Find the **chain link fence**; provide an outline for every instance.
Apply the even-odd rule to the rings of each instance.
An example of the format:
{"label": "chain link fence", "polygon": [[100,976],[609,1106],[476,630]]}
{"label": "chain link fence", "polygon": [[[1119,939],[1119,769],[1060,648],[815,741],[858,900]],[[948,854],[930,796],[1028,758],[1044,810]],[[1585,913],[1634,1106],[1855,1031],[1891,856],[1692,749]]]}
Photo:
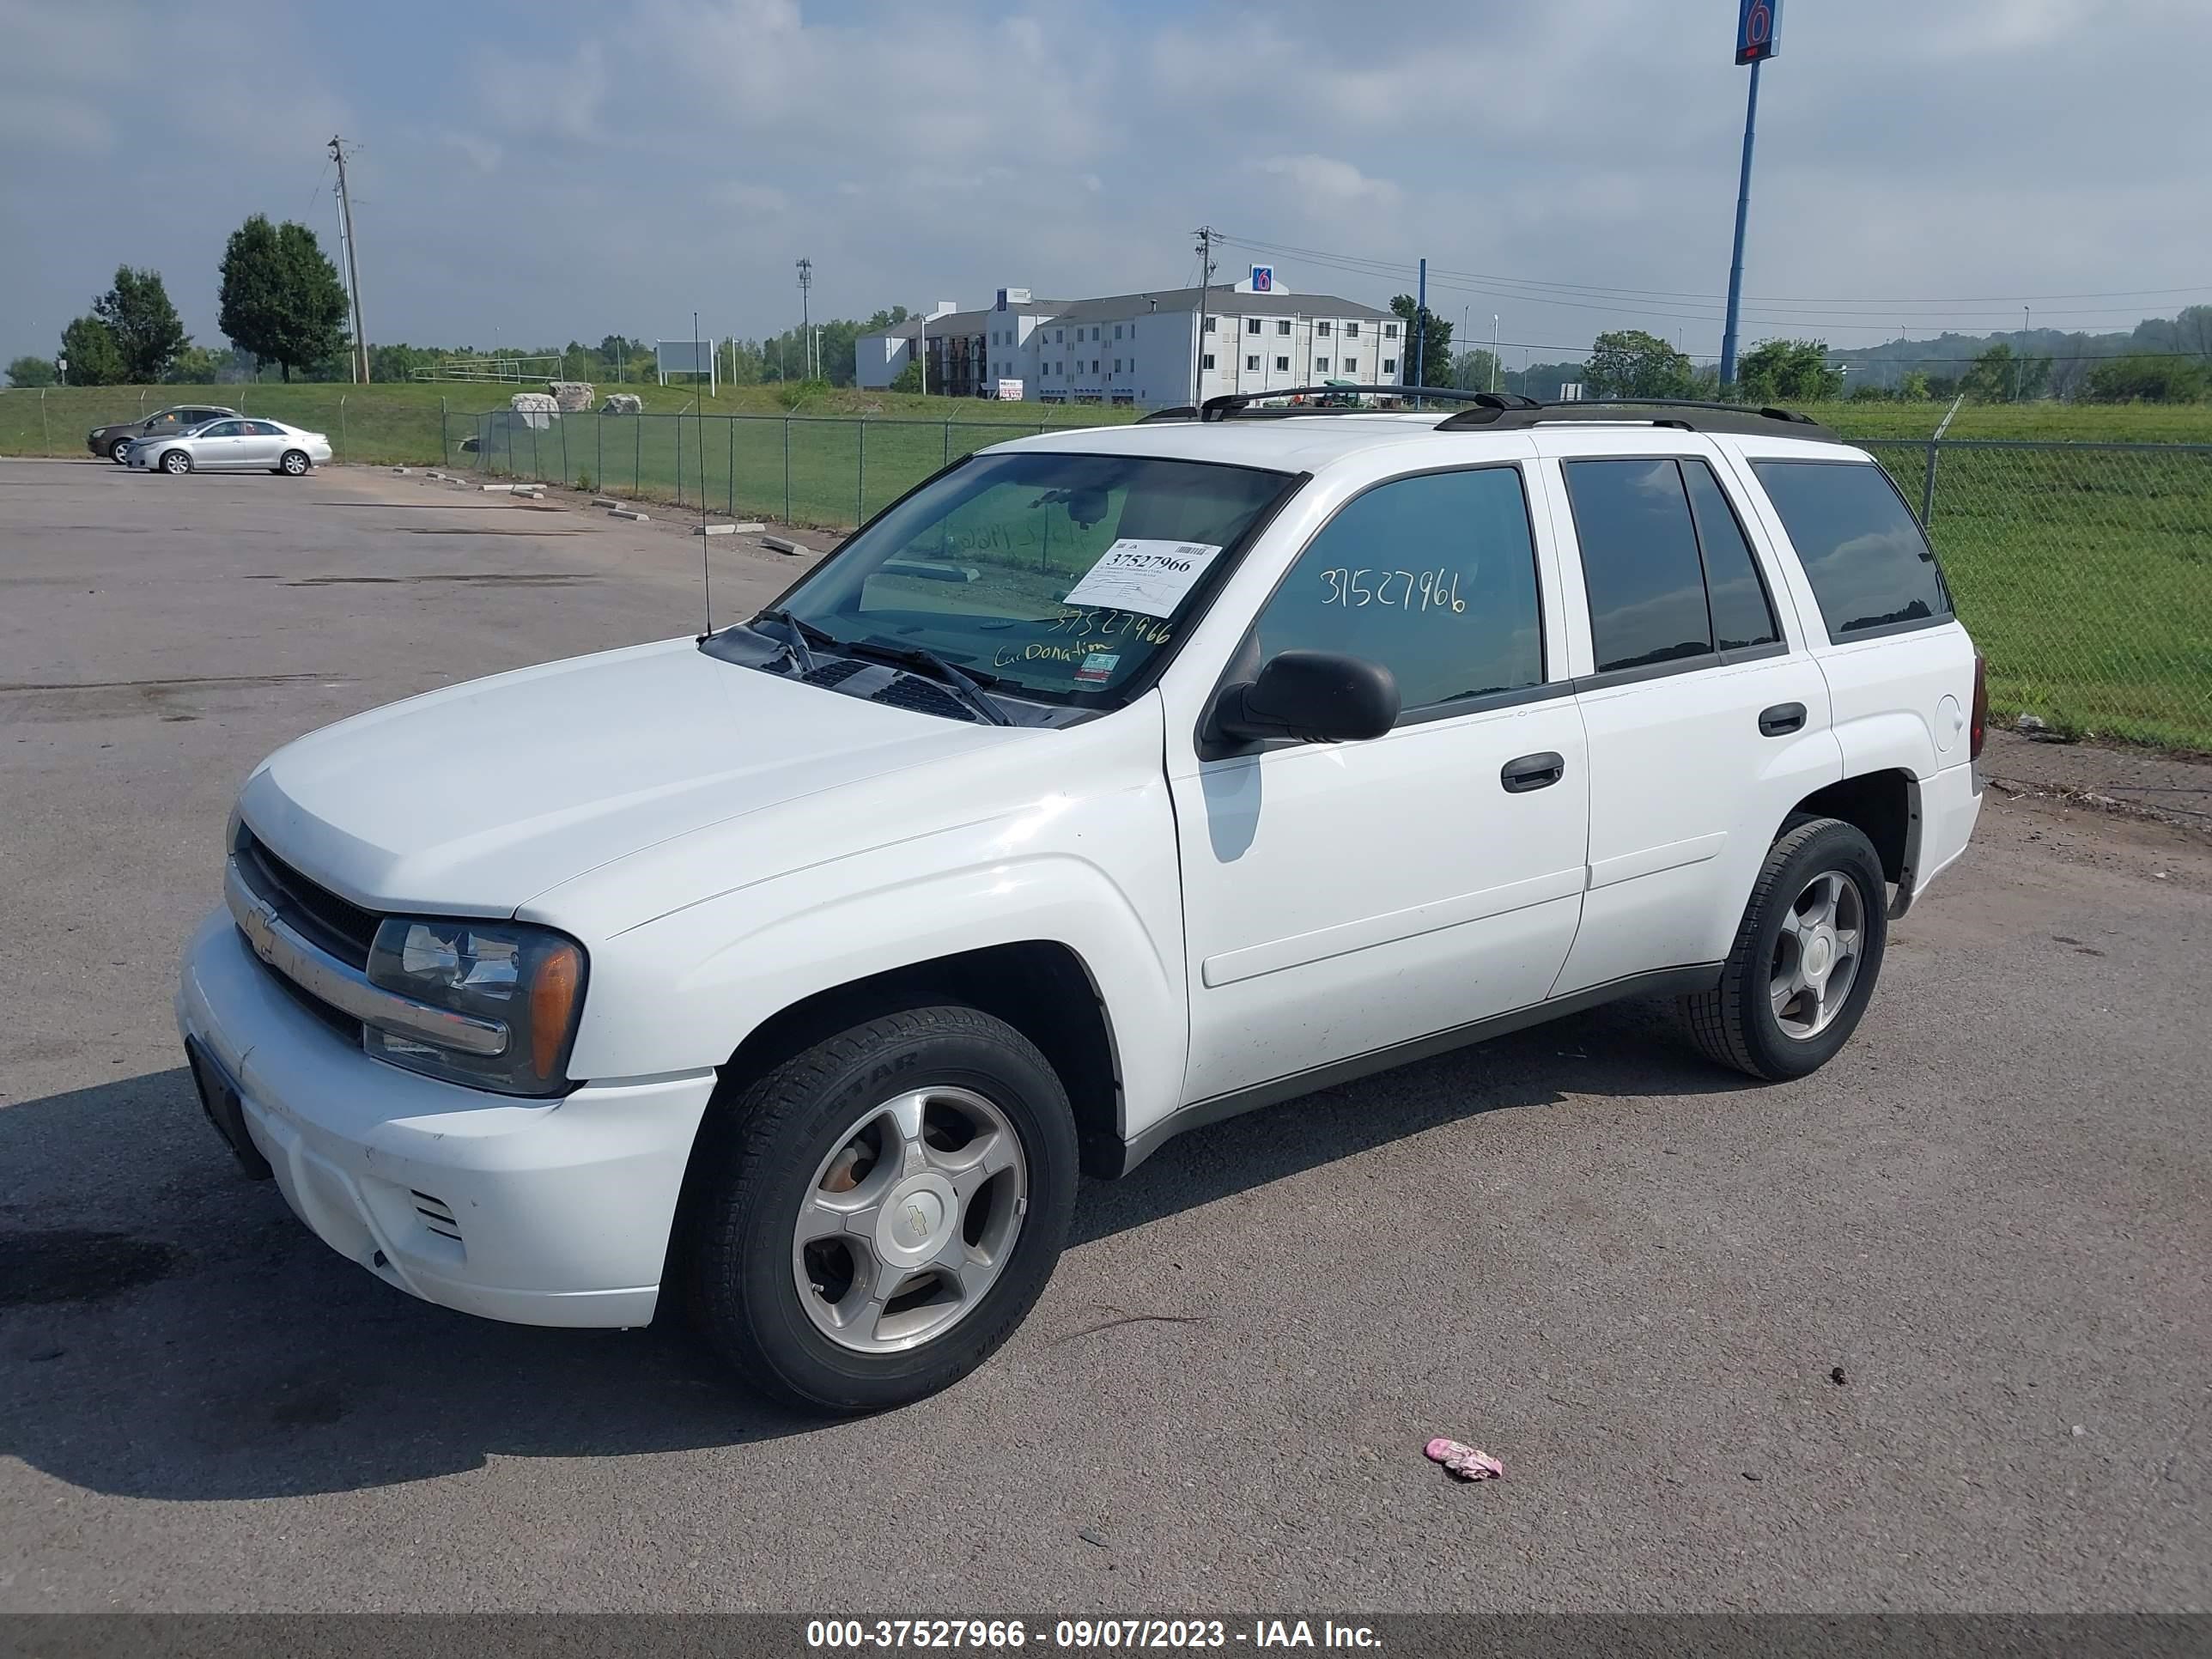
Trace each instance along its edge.
{"label": "chain link fence", "polygon": [[1987,659],[1992,713],[2008,720],[2031,714],[2061,732],[2212,752],[2212,446],[1948,440],[1861,442],[1892,474],[1927,526],[1963,619]]}
{"label": "chain link fence", "polygon": [[968,422],[761,416],[573,413],[534,415],[501,409],[472,417],[473,438],[464,447],[485,474],[567,485],[740,517],[823,529],[848,529],[864,521],[934,471],[982,446],[1054,429],[1053,422]]}

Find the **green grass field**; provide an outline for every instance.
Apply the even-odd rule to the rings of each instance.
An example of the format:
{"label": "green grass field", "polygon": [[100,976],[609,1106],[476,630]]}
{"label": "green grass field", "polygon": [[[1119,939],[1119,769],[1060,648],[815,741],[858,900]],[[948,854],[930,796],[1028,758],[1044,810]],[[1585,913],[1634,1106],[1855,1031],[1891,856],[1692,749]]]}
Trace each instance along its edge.
{"label": "green grass field", "polygon": [[[638,387],[647,416],[563,416],[542,430],[481,418],[480,410],[504,409],[510,388],[471,385],[255,385],[219,387],[82,388],[0,392],[0,455],[82,454],[88,428],[179,401],[217,402],[327,432],[344,462],[463,466],[665,502],[723,514],[835,529],[857,524],[949,459],[1025,430],[1128,421],[1133,411],[831,390],[787,412],[774,386],[738,388],[702,402],[692,388]],[[1967,442],[1942,453],[1931,528],[1961,615],[1990,659],[1993,708],[2002,716],[2033,712],[2063,730],[2212,753],[2212,453],[1978,448]],[[1948,440],[2212,445],[2212,408],[2033,404],[1962,407]],[[1922,499],[1925,447],[1948,404],[1836,404],[1807,411],[1881,458],[1917,508]]]}

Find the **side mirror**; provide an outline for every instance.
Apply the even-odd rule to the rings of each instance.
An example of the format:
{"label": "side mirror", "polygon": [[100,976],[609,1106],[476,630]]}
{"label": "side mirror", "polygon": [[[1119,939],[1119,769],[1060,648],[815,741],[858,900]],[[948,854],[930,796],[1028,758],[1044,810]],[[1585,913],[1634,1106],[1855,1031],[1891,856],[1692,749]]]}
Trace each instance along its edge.
{"label": "side mirror", "polygon": [[1263,664],[1255,681],[1225,686],[1218,696],[1208,722],[1208,737],[1235,744],[1277,738],[1309,742],[1363,740],[1379,737],[1393,729],[1401,710],[1401,695],[1390,672],[1380,665],[1340,653],[1294,650],[1281,652]]}

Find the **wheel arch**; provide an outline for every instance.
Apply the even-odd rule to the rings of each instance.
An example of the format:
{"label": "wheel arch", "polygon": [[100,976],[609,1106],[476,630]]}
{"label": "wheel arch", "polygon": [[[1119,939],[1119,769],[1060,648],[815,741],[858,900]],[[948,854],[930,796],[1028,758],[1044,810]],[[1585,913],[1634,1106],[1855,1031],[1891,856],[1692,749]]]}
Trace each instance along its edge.
{"label": "wheel arch", "polygon": [[1879,855],[1885,878],[1896,890],[1888,911],[1893,917],[1901,916],[1911,906],[1920,842],[1921,805],[1919,781],[1907,769],[1899,767],[1865,771],[1826,786],[1804,797],[1775,832],[1778,839],[1792,819],[1805,816],[1831,817],[1853,825],[1867,836]]}
{"label": "wheel arch", "polygon": [[1122,1167],[1118,1057],[1108,1008],[1086,963],[1063,941],[1035,939],[965,950],[892,968],[800,997],[754,1025],[725,1062],[687,1160],[670,1231],[663,1287],[678,1284],[714,1159],[729,1150],[731,1115],[738,1100],[754,1081],[816,1043],[866,1020],[906,1009],[955,1003],[975,1006],[1012,1025],[1037,1047],[1066,1088],[1075,1121],[1081,1169],[1088,1175],[1117,1175]]}

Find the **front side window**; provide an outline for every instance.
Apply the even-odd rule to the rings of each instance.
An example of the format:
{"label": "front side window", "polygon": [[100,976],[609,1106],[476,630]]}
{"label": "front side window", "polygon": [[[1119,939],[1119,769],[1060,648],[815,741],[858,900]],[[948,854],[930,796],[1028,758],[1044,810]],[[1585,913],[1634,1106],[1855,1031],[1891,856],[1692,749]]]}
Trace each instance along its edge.
{"label": "front side window", "polygon": [[1408,714],[1483,696],[1541,684],[1544,671],[1536,569],[1528,508],[1518,468],[1498,466],[1397,479],[1373,488],[1348,502],[1310,543],[1255,623],[1260,660],[1290,648],[1342,652],[1380,664],[1392,671]]}
{"label": "front side window", "polygon": [[1686,495],[1674,460],[1638,459],[1566,462],[1563,466],[1583,565],[1597,669],[1601,673],[1645,667],[1710,653],[1713,649],[1702,568]]}
{"label": "front side window", "polygon": [[1812,586],[1832,642],[1881,627],[1949,617],[1953,611],[1947,587],[1927,539],[1886,473],[1874,465],[1755,460],[1753,468],[1780,517]]}
{"label": "front side window", "polygon": [[[1082,706],[1118,706],[1123,692],[1201,610],[1231,550],[1294,480],[1281,471],[1165,459],[1022,452],[976,456],[900,501],[862,530],[781,601],[781,607],[832,641],[924,649],[1012,696]],[[816,641],[818,683],[838,672],[836,645]],[[853,695],[872,695],[875,678],[846,673]],[[759,632],[781,640],[775,623],[761,623]]]}

